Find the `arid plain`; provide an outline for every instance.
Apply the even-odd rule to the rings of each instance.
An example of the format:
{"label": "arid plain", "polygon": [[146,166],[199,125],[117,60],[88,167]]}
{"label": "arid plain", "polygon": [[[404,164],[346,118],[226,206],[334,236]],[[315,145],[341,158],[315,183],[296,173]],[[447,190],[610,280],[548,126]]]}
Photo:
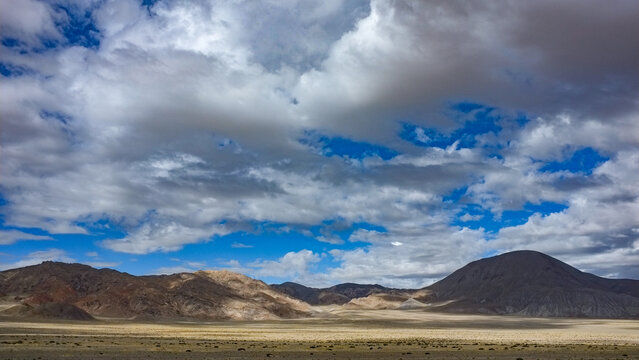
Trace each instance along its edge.
{"label": "arid plain", "polygon": [[425,312],[421,310],[353,310],[335,306],[317,307],[314,318],[291,320],[237,322],[189,322],[149,323],[107,319],[89,322],[71,321],[35,322],[5,319],[0,322],[0,359],[267,359],[436,359],[440,358],[477,359],[639,359],[639,322],[632,320],[577,319],[563,318],[529,318],[510,316],[461,315]]}

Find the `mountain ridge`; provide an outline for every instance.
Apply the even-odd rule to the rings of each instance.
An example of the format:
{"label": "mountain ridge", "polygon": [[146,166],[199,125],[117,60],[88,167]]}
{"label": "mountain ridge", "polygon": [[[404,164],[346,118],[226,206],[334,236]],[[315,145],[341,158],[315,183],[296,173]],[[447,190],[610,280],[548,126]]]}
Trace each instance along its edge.
{"label": "mountain ridge", "polygon": [[340,305],[345,304],[355,298],[365,297],[377,293],[386,293],[395,291],[396,289],[389,288],[376,284],[341,283],[327,288],[318,288],[310,287],[294,282],[286,282],[281,284],[271,284],[270,286],[281,292],[304,301],[312,305],[328,305],[335,304]]}
{"label": "mountain ridge", "polygon": [[[24,309],[25,314],[40,314],[35,309],[54,307],[46,304],[69,304],[93,316],[157,320],[168,319],[231,320],[259,320],[303,317],[308,316],[311,310],[309,305],[274,290],[261,281],[226,271],[203,271],[165,275],[135,276],[110,269],[95,269],[87,265],[52,262],[44,262],[41,264],[0,272],[0,297],[6,301],[13,301]],[[67,305],[68,313],[83,317],[80,311],[71,311]],[[21,313],[21,311],[5,309],[9,313]]]}
{"label": "mountain ridge", "polygon": [[546,254],[528,250],[521,250],[473,261],[432,285],[419,289],[394,289],[375,284],[342,283],[328,288],[314,288],[291,282],[269,285],[259,280],[225,270],[157,275],[136,276],[111,269],[95,269],[87,265],[50,262],[0,272],[0,300],[15,305],[11,308],[0,307],[0,316],[51,317],[89,320],[94,317],[110,317],[149,320],[193,319],[200,320],[261,320],[312,316],[315,310],[311,305],[340,305],[346,308],[393,309],[479,314],[519,315],[542,317],[639,318],[639,280],[627,279],[609,279],[583,272]]}
{"label": "mountain ridge", "polygon": [[[419,308],[429,311],[550,317],[639,318],[639,280],[627,279],[610,279],[583,272],[559,260],[540,252],[528,250],[519,250],[473,261],[433,284],[420,289],[391,289],[382,287],[364,296],[350,298],[348,302],[332,303],[354,308],[377,309],[396,309]],[[290,282],[274,286],[281,290],[292,287]],[[340,286],[313,290],[322,292]],[[284,291],[295,298],[295,291]],[[297,289],[305,286],[293,283]]]}

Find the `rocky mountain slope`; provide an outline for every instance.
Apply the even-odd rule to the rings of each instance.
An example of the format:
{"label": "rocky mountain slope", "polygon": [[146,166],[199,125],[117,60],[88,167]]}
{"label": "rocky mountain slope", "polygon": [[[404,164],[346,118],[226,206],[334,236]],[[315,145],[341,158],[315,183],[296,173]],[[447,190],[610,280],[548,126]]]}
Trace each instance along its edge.
{"label": "rocky mountain slope", "polygon": [[440,305],[435,307],[439,311],[474,313],[514,314],[541,317],[587,317],[610,318],[639,318],[639,281],[606,279],[581,271],[543,253],[532,251],[516,251],[472,262],[440,281],[421,290],[414,298],[421,302]]}
{"label": "rocky mountain slope", "polygon": [[315,288],[309,287],[293,282],[284,282],[286,283],[270,285],[271,287],[290,296],[301,300],[313,305],[326,305],[337,304],[339,305],[347,303],[353,299],[365,297],[377,293],[389,293],[395,290],[378,285],[359,284],[351,283],[345,283],[326,288]]}
{"label": "rocky mountain slope", "polygon": [[136,276],[108,269],[95,269],[85,265],[53,262],[45,262],[38,265],[0,272],[0,297],[6,303],[11,301],[16,302],[16,306],[3,310],[4,315],[86,319],[92,316],[128,318],[155,320],[159,319],[254,320],[303,317],[309,315],[310,305],[273,290],[262,282],[242,275],[226,271],[203,271],[157,276]]}

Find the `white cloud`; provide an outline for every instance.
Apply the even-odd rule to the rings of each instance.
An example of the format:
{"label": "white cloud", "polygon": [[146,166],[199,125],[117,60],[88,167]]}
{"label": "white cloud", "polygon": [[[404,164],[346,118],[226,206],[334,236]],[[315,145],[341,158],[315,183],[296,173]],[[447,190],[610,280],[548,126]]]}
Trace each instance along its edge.
{"label": "white cloud", "polygon": [[320,261],[321,259],[320,255],[309,250],[304,249],[297,252],[289,252],[277,260],[271,260],[257,261],[249,264],[250,267],[256,269],[252,272],[259,277],[279,277],[302,278],[309,275],[312,266]]}
{"label": "white cloud", "polygon": [[7,245],[12,244],[18,241],[27,240],[35,240],[39,241],[46,240],[55,240],[51,236],[43,235],[36,235],[27,233],[17,230],[0,230],[0,245]]}
{"label": "white cloud", "polygon": [[318,241],[330,244],[336,245],[343,244],[344,242],[342,239],[336,236],[317,236],[314,238]]}
{"label": "white cloud", "polygon": [[[310,236],[309,229],[339,219],[340,227],[369,222],[387,231],[356,231],[349,239],[358,249],[332,253],[340,264],[315,281],[375,281],[404,286],[425,284],[492,249],[534,247],[558,254],[573,254],[570,259],[585,265],[590,254],[614,254],[621,265],[633,258],[636,198],[636,157],[639,141],[636,98],[639,61],[632,37],[639,8],[633,0],[602,9],[594,3],[514,2],[506,4],[372,1],[370,5],[358,2],[216,3],[156,2],[149,11],[134,1],[91,3],[92,16],[101,35],[99,48],[63,47],[35,52],[31,48],[44,37],[63,39],[54,25],[62,15],[45,2],[0,2],[0,32],[29,44],[26,53],[2,45],[0,61],[30,70],[21,76],[3,77],[0,86],[2,176],[3,218],[6,226],[42,228],[52,234],[88,232],[79,224],[103,219],[125,230],[126,237],[101,242],[108,249],[129,253],[169,252],[263,222],[285,224]],[[430,140],[425,129],[434,129],[447,136],[473,116],[449,111],[448,106],[461,100],[491,105],[502,131],[498,134],[468,135],[445,148],[417,146],[400,138],[403,121],[415,125],[414,136],[423,146]],[[462,208],[472,202],[498,217],[504,211],[547,200],[569,205],[568,210],[544,217],[534,214],[525,225],[503,229],[492,243],[483,231],[449,225],[462,213],[461,221],[480,220]],[[301,144],[309,133],[347,138],[386,146],[400,153],[389,161],[373,155],[364,159],[321,156],[322,144]],[[590,146],[611,157],[591,174],[539,173],[543,161],[564,160],[574,149]],[[276,261],[255,263],[267,273],[283,273],[282,263],[300,259],[300,273],[310,279],[312,275],[302,264],[313,264],[318,254],[299,252]],[[315,237],[329,250],[341,240],[331,228]],[[441,201],[455,189],[468,187],[460,203]],[[600,268],[602,272],[623,274],[633,271],[626,265],[618,269]],[[531,118],[524,126],[515,120],[520,112]],[[0,242],[16,242],[16,235],[5,233]],[[464,147],[470,137],[478,141],[475,148]],[[564,34],[570,41],[561,42],[556,33]]]}
{"label": "white cloud", "polygon": [[211,226],[203,228],[197,228],[187,227],[174,222],[166,223],[146,223],[138,229],[122,239],[111,239],[102,241],[101,245],[106,248],[116,251],[134,254],[143,254],[154,251],[161,251],[165,252],[179,250],[185,244],[207,241],[214,236],[219,235],[223,235],[229,232],[222,226]]}
{"label": "white cloud", "polygon": [[428,285],[442,278],[471,260],[479,258],[489,247],[484,240],[484,231],[465,228],[452,229],[443,224],[425,222],[413,224],[400,224],[389,228],[389,233],[383,233],[361,230],[353,239],[373,243],[370,247],[331,252],[331,255],[342,264],[330,270],[327,277],[332,283],[347,282],[368,283],[372,281],[388,286],[397,287],[416,288]]}
{"label": "white cloud", "polygon": [[188,272],[194,272],[199,270],[203,270],[207,268],[206,262],[200,261],[190,261],[184,260],[177,258],[171,258],[170,260],[180,263],[179,265],[169,266],[165,266],[154,269],[148,274],[153,275],[168,275],[177,273]]}
{"label": "white cloud", "polygon": [[191,267],[194,268],[198,269],[202,269],[207,266],[205,262],[195,261],[187,261],[186,264]]}
{"label": "white cloud", "polygon": [[427,143],[431,140],[426,134],[423,128],[418,127],[418,128],[415,129],[415,134],[416,140],[417,140],[423,143]]}
{"label": "white cloud", "polygon": [[374,243],[387,242],[387,234],[386,233],[374,230],[358,229],[352,233],[349,237],[349,242],[361,242]]}
{"label": "white cloud", "polygon": [[[502,228],[499,232],[498,239],[493,242],[494,246],[504,251],[519,249],[533,249],[559,256],[585,269],[602,274],[621,272],[620,268],[633,261],[637,255],[631,244],[638,236],[633,230],[639,218],[639,192],[634,175],[639,171],[639,155],[634,152],[620,152],[615,159],[610,160],[593,171],[593,176],[606,178],[610,181],[597,186],[588,186],[571,191],[566,196],[569,200],[569,206],[566,210],[546,216],[532,215],[526,223],[518,226]],[[637,276],[637,271],[627,267],[627,276]],[[609,187],[609,182],[616,185]]]}
{"label": "white cloud", "polygon": [[43,2],[31,0],[26,0],[17,2],[9,0],[0,0],[0,27],[4,36],[9,37],[16,37],[24,41],[36,42],[38,36],[48,37],[50,39],[61,39],[61,36],[55,26],[54,19],[60,16],[53,11],[49,5]]}
{"label": "white cloud", "polygon": [[91,266],[95,268],[114,268],[121,264],[120,262],[97,261],[90,261],[88,262],[82,262],[85,264]]}
{"label": "white cloud", "polygon": [[231,244],[232,249],[233,248],[253,248],[253,245],[246,244],[238,242],[235,242]]}
{"label": "white cloud", "polygon": [[476,221],[480,220],[483,216],[481,215],[471,215],[467,213],[466,213],[459,217],[459,220],[463,222]]}
{"label": "white cloud", "polygon": [[179,273],[188,272],[192,272],[195,270],[194,269],[190,267],[180,266],[171,266],[169,267],[161,267],[156,269],[151,272],[152,275],[169,275]]}

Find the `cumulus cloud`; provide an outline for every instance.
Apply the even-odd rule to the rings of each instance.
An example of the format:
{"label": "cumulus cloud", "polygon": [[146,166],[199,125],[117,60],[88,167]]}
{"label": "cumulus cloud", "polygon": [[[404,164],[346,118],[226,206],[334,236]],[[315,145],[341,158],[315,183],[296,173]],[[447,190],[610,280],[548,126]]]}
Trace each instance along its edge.
{"label": "cumulus cloud", "polygon": [[43,2],[32,0],[21,1],[17,3],[9,0],[2,0],[0,3],[0,27],[4,36],[21,39],[21,40],[36,43],[38,35],[55,39],[60,39],[61,35],[58,31],[55,25],[55,19],[60,16],[47,4]]}
{"label": "cumulus cloud", "polygon": [[284,277],[301,278],[308,277],[312,266],[321,260],[320,255],[305,249],[297,252],[289,252],[277,260],[269,260],[257,261],[249,264],[250,267],[255,269],[252,273],[259,277]]}
{"label": "cumulus cloud", "polygon": [[530,217],[526,223],[518,226],[502,228],[499,232],[499,238],[492,244],[503,251],[519,249],[534,249],[558,256],[587,270],[603,274],[615,274],[636,277],[639,273],[634,269],[625,265],[636,259],[637,223],[639,216],[639,194],[634,176],[639,170],[639,155],[635,152],[618,152],[616,158],[608,161],[593,171],[592,177],[604,177],[610,181],[602,183],[571,190],[565,194],[569,204],[568,208],[561,212],[543,216],[537,214]]}
{"label": "cumulus cloud", "polygon": [[[619,1],[604,8],[588,1],[527,1],[495,3],[382,1],[269,2],[159,1],[146,8],[135,1],[80,3],[66,12],[50,3],[31,1],[0,2],[2,80],[0,84],[0,157],[3,169],[0,192],[7,203],[0,207],[5,226],[43,229],[53,236],[64,233],[91,234],[89,224],[101,221],[119,227],[126,235],[99,243],[108,250],[136,254],[179,251],[186,244],[205,242],[263,222],[283,224],[323,242],[336,264],[314,278],[319,282],[359,281],[420,287],[485,253],[522,248],[542,249],[597,273],[630,277],[638,239],[636,178],[639,143],[637,96],[639,92],[639,50],[633,37],[639,6],[636,1]],[[308,249],[250,263],[258,276],[295,276],[311,279],[321,255]],[[563,203],[568,208],[556,214],[533,214],[517,226],[504,226],[495,234],[470,223],[543,202]],[[564,161],[585,146],[603,153],[607,160],[588,172],[544,171],[547,162]],[[88,47],[65,36],[75,13],[88,14],[98,44]],[[479,113],[454,110],[459,101],[489,105],[497,130],[480,130]],[[334,137],[373,147],[359,155],[327,148]],[[370,223],[376,230],[355,229],[346,245],[339,231]],[[0,243],[9,244],[25,236],[4,229]],[[451,141],[436,146],[434,134]],[[373,146],[386,149],[389,156],[380,156]],[[482,215],[467,211],[472,204]]]}
{"label": "cumulus cloud", "polygon": [[183,245],[191,243],[206,241],[215,235],[221,235],[229,232],[222,226],[212,226],[200,228],[188,227],[175,222],[163,223],[165,222],[155,222],[144,224],[124,238],[120,239],[109,239],[102,242],[103,247],[116,251],[134,254],[143,254],[155,251],[161,251],[165,252],[179,250]]}
{"label": "cumulus cloud", "polygon": [[485,236],[483,230],[474,230],[467,228],[451,228],[446,223],[439,222],[444,219],[431,218],[421,222],[398,224],[389,228],[388,232],[360,230],[354,233],[348,240],[353,241],[363,241],[371,244],[371,246],[343,251],[334,251],[330,254],[342,264],[330,270],[328,278],[354,282],[370,282],[372,278],[379,283],[395,287],[415,288],[425,286],[442,278],[471,259],[479,258],[489,247],[484,240]]}

